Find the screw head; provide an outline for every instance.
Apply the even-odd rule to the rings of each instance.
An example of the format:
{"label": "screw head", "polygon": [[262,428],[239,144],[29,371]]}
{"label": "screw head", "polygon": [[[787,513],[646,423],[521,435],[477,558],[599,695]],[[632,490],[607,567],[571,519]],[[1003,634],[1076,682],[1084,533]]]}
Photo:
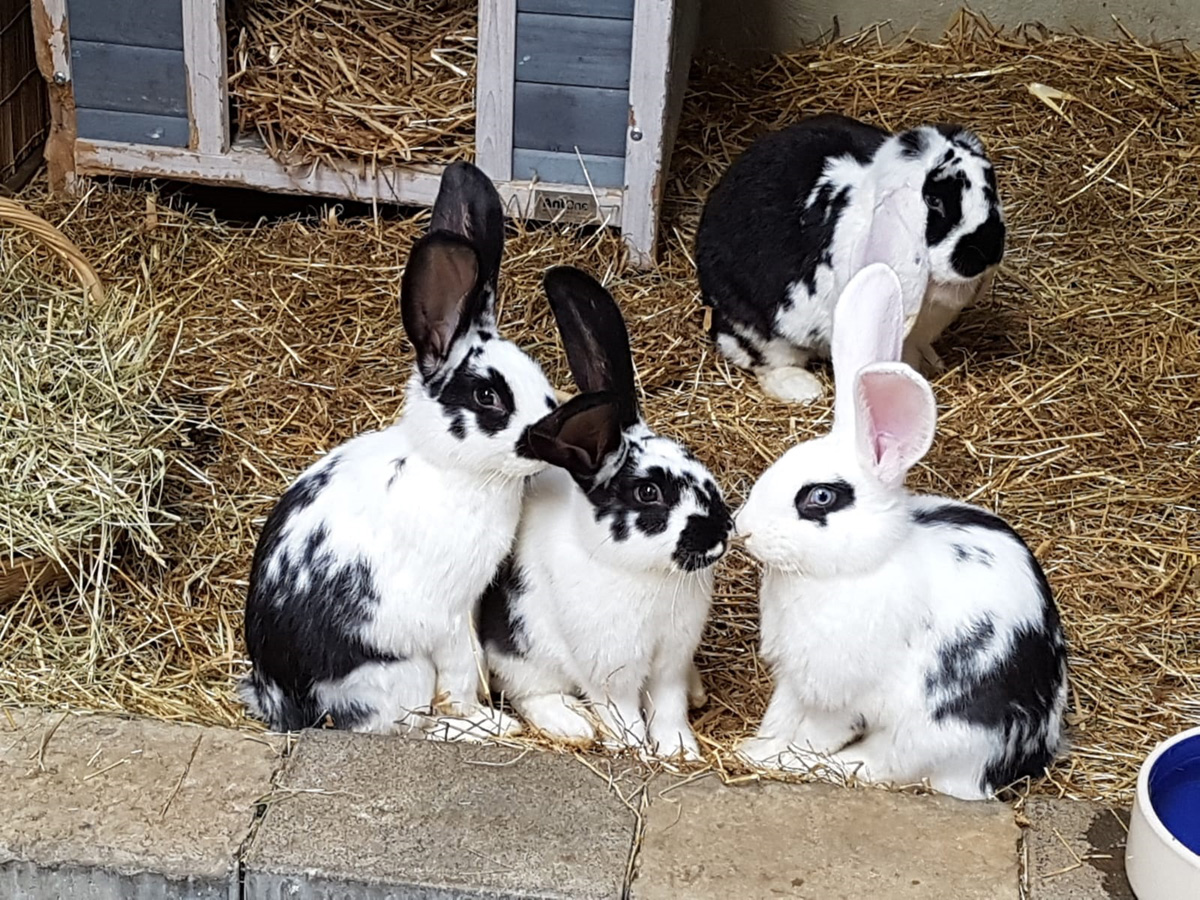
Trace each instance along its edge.
{"label": "screw head", "polygon": [[55,72],[53,76],[53,80],[56,85],[65,85],[68,81],[68,75],[64,72]]}
{"label": "screw head", "polygon": [[641,130],[634,128],[630,133],[630,138],[634,141],[638,141],[642,140],[643,136],[643,132]]}

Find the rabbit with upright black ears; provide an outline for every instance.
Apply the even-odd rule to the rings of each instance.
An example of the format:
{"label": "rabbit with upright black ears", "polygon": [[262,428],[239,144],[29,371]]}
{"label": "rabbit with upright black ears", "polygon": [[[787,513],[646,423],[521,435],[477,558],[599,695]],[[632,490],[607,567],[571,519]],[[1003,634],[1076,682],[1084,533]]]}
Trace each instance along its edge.
{"label": "rabbit with upright black ears", "polygon": [[527,430],[556,406],[551,387],[537,363],[497,334],[494,308],[505,227],[499,198],[488,177],[472,165],[457,162],[444,171],[428,234],[415,242],[402,279],[400,303],[404,328],[416,351],[416,369],[408,384],[403,417],[389,428],[359,436],[331,451],[298,477],[269,514],[253,558],[245,622],[246,639],[254,670],[239,686],[246,705],[276,731],[322,725],[365,732],[442,726],[447,736],[512,732],[518,723],[480,703],[483,670],[472,620],[477,601],[513,544],[526,480],[546,466],[526,449]]}
{"label": "rabbit with upright black ears", "polygon": [[579,270],[559,266],[545,275],[545,286],[574,378],[582,391],[529,430],[530,453],[553,466],[531,482],[514,550],[483,600],[480,629],[494,683],[525,721],[547,735],[569,742],[590,742],[595,736],[591,711],[611,744],[641,747],[665,756],[699,757],[699,749],[688,720],[688,705],[704,702],[693,660],[711,603],[714,563],[726,552],[732,519],[713,476],[683,445],[651,432],[640,415],[627,331],[617,304],[600,284]]}
{"label": "rabbit with upright black ears", "polygon": [[928,450],[935,430],[936,406],[929,383],[899,359],[902,339],[901,283],[885,264],[865,267],[846,287],[838,303],[832,350],[836,391],[831,434],[791,448],[759,478],[735,521],[749,553],[761,563],[761,653],[771,666],[776,686],[757,736],[740,747],[742,757],[759,766],[808,769],[817,753],[868,781],[911,783],[927,778],[934,789],[964,799],[980,799],[1021,778],[1040,776],[1060,748],[1067,697],[1066,647],[1056,606],[1041,566],[1015,531],[991,512],[947,498],[909,494],[904,485],[906,473]]}
{"label": "rabbit with upright black ears", "polygon": [[760,139],[732,164],[707,199],[697,235],[696,260],[703,301],[713,308],[712,335],[720,352],[734,364],[755,372],[765,393],[783,401],[809,402],[822,395],[819,381],[806,368],[811,359],[828,357],[836,298],[857,270],[875,261],[889,264],[901,279],[906,340],[903,359],[911,365],[934,373],[944,366],[931,345],[969,303],[986,291],[1004,252],[1005,226],[993,168],[978,137],[957,125],[924,125],[897,134],[839,115],[819,115]]}

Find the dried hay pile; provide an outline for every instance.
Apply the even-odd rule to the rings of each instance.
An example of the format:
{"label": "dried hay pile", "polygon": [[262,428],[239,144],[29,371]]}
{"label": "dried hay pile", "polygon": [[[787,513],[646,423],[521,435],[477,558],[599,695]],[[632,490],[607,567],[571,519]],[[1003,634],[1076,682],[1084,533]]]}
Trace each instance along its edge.
{"label": "dried hay pile", "polygon": [[473,157],[477,1],[471,0],[283,0],[240,0],[231,18],[230,46],[234,48],[229,86],[241,132],[258,131],[272,156],[288,165],[305,166],[317,162],[351,161],[370,167],[416,162],[444,162]]}
{"label": "dried hay pile", "polygon": [[[36,582],[57,574],[70,585],[55,605],[43,605],[37,592],[10,601],[0,633],[8,638],[37,621],[54,647],[65,641],[76,648],[71,667],[109,653],[107,594],[120,551],[128,549],[162,565],[160,531],[172,520],[161,499],[169,452],[178,444],[179,413],[158,397],[165,362],[156,351],[165,306],[138,292],[86,290],[64,263],[25,230],[0,222],[0,473],[0,566],[6,595],[31,578]],[[40,655],[39,632],[31,649]]]}
{"label": "dried hay pile", "polygon": [[[940,347],[951,368],[934,386],[942,410],[938,439],[913,484],[996,508],[1028,538],[1056,588],[1072,648],[1075,750],[1037,791],[1127,801],[1140,759],[1158,739],[1200,720],[1200,306],[1200,239],[1191,210],[1200,187],[1200,59],[1141,46],[1035,33],[1000,33],[966,18],[942,43],[885,45],[870,35],[785,57],[751,72],[697,67],[669,188],[663,264],[652,274],[626,271],[624,247],[611,231],[513,225],[502,278],[502,328],[543,362],[557,387],[570,387],[539,279],[548,265],[571,262],[607,278],[628,316],[646,411],[653,425],[692,444],[738,504],[754,478],[791,443],[825,429],[829,407],[787,407],[763,398],[753,380],[721,363],[704,337],[690,250],[702,198],[730,159],[758,133],[808,113],[839,109],[896,127],[926,120],[958,120],[977,127],[995,160],[1011,226],[1010,251],[994,293],[952,328]],[[147,229],[141,196],[117,192],[89,197],[69,231],[84,246],[122,248],[102,260],[105,275],[172,299],[180,346],[164,388],[207,404],[209,423],[167,485],[180,521],[163,549],[170,567],[130,570],[110,595],[106,638],[122,651],[85,671],[60,633],[81,627],[81,614],[41,607],[0,621],[0,698],[135,711],[170,718],[248,725],[230,687],[245,666],[239,628],[249,561],[264,515],[289,480],[319,454],[360,430],[390,422],[399,411],[410,360],[394,302],[405,251],[427,219],[293,221],[236,231],[202,217],[160,210],[156,227]],[[735,553],[720,565],[714,616],[699,656],[711,699],[695,721],[712,763],[737,774],[728,750],[757,725],[771,686],[756,657],[756,581],[750,562]],[[1030,92],[1032,82],[1047,85],[1076,99]]]}

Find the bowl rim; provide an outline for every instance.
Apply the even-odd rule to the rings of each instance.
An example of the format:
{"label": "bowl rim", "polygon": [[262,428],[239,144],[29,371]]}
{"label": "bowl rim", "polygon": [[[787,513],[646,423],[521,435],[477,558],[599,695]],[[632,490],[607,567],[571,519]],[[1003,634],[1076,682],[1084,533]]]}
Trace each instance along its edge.
{"label": "bowl rim", "polygon": [[1150,828],[1165,846],[1194,868],[1200,869],[1200,854],[1194,853],[1166,828],[1159,817],[1150,799],[1149,792],[1149,776],[1155,764],[1167,750],[1179,744],[1192,739],[1200,739],[1200,725],[1179,733],[1160,742],[1144,760],[1138,775],[1136,793],[1137,804]]}

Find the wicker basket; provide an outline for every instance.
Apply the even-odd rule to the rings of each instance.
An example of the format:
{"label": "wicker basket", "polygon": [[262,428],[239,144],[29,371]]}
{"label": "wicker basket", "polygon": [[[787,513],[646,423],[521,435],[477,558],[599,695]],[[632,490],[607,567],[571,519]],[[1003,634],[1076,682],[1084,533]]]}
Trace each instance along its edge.
{"label": "wicker basket", "polygon": [[[95,303],[103,303],[105,299],[104,288],[98,275],[81,250],[55,227],[17,202],[0,197],[0,223],[20,227],[58,255],[72,268]],[[21,596],[27,589],[61,583],[67,580],[68,574],[51,559],[40,557],[10,557],[6,554],[0,554],[0,603],[11,601]]]}

